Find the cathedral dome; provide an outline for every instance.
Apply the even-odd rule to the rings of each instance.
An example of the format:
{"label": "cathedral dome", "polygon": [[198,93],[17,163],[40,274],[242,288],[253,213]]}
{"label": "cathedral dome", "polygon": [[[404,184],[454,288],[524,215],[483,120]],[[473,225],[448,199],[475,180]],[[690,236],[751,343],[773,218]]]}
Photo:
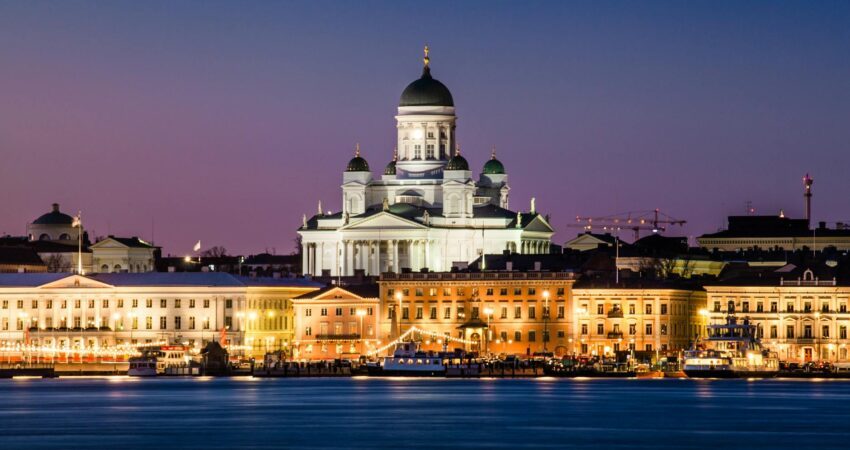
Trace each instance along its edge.
{"label": "cathedral dome", "polygon": [[506,173],[504,166],[495,156],[495,151],[494,149],[491,155],[491,159],[486,162],[483,167],[483,173],[489,175],[501,175]]}
{"label": "cathedral dome", "polygon": [[59,204],[55,203],[52,206],[52,211],[42,215],[35,220],[32,224],[45,225],[70,225],[74,222],[72,217],[59,211]]}
{"label": "cathedral dome", "polygon": [[387,164],[387,165],[384,171],[384,175],[396,175],[396,161],[394,160]]}
{"label": "cathedral dome", "polygon": [[452,107],[454,106],[452,94],[445,85],[431,76],[429,64],[430,60],[428,56],[428,47],[425,47],[424,67],[421,77],[408,85],[404,90],[401,96],[399,104],[400,107],[411,106],[439,106]]}
{"label": "cathedral dome", "polygon": [[469,171],[469,165],[467,161],[464,157],[460,155],[458,150],[453,157],[449,161],[445,167],[445,170],[458,170]]}
{"label": "cathedral dome", "polygon": [[355,156],[349,161],[347,165],[346,172],[366,172],[370,171],[368,163],[365,159],[360,156],[360,151],[359,144],[357,144],[355,152]]}

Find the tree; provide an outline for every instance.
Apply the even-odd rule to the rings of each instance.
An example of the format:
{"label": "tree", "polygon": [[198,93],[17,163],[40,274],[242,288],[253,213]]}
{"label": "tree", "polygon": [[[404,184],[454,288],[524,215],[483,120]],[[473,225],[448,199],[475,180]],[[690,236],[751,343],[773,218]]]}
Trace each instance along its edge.
{"label": "tree", "polygon": [[203,251],[201,254],[202,257],[211,258],[219,258],[227,256],[227,251],[225,247],[221,246],[215,246]]}
{"label": "tree", "polygon": [[47,267],[48,272],[70,272],[71,268],[70,261],[65,258],[60,254],[56,253],[52,253],[44,259],[44,262]]}

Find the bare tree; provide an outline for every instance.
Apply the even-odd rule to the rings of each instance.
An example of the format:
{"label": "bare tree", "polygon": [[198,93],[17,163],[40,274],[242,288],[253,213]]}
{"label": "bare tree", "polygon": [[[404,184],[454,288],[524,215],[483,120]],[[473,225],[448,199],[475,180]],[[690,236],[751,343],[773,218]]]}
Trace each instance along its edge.
{"label": "bare tree", "polygon": [[201,255],[202,257],[211,258],[219,258],[227,256],[227,251],[225,247],[221,246],[214,246],[202,252]]}
{"label": "bare tree", "polygon": [[298,235],[293,239],[294,243],[294,250],[290,253],[293,255],[300,255],[302,252],[302,235]]}
{"label": "bare tree", "polygon": [[65,258],[60,254],[56,253],[52,253],[44,259],[44,262],[47,267],[48,272],[70,272],[71,268],[70,261]]}

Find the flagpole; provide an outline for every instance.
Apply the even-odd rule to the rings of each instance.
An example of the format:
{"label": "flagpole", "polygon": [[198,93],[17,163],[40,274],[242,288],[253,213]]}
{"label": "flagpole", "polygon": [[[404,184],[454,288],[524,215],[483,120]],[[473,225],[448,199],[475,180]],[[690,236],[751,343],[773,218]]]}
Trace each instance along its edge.
{"label": "flagpole", "polygon": [[78,211],[78,214],[76,218],[76,224],[79,229],[78,232],[78,260],[77,275],[83,275],[82,262],[82,246],[83,228],[81,218],[81,211]]}

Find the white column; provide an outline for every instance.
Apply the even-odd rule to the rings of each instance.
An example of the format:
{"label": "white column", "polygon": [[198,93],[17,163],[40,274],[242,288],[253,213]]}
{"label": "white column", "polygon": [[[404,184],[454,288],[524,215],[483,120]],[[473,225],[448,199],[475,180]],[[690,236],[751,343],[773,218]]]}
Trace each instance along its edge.
{"label": "white column", "polygon": [[399,252],[399,247],[398,249],[399,241],[397,240],[393,240],[393,269],[395,273],[400,273],[400,269]]}
{"label": "white column", "polygon": [[316,244],[316,248],[315,252],[316,252],[315,258],[316,262],[316,275],[321,276],[323,267],[324,247],[324,242],[320,243]]}
{"label": "white column", "polygon": [[302,242],[302,274],[308,274],[309,262],[309,244]]}
{"label": "white column", "polygon": [[425,262],[424,266],[429,268],[430,271],[432,268],[431,260],[430,255],[430,248],[431,240],[429,239],[424,240],[425,246]]}

